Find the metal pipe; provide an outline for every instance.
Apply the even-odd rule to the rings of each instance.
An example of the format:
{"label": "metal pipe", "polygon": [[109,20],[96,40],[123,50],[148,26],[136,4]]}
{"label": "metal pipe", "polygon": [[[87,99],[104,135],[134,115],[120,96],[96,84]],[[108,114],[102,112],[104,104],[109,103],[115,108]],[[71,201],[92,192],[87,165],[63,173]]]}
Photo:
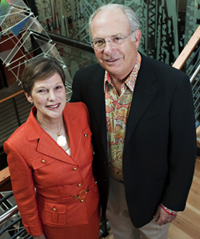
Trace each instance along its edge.
{"label": "metal pipe", "polygon": [[0,224],[2,224],[4,222],[13,215],[17,213],[18,211],[17,205],[16,205],[10,209],[2,215],[0,217]]}
{"label": "metal pipe", "polygon": [[199,65],[195,71],[190,79],[190,83],[192,83],[194,79],[200,70],[200,63]]}

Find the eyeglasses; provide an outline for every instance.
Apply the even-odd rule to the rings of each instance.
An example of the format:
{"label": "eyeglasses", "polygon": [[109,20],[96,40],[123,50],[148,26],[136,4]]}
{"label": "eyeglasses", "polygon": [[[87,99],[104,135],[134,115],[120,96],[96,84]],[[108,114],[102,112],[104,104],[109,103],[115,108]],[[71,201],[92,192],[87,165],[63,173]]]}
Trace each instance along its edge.
{"label": "eyeglasses", "polygon": [[105,48],[106,44],[106,42],[110,42],[108,43],[112,44],[112,47],[116,47],[120,44],[131,35],[134,31],[132,31],[128,36],[124,37],[118,36],[114,36],[110,37],[110,39],[106,41],[106,40],[102,38],[95,39],[91,42],[91,46],[94,47],[92,48],[98,51],[103,50]]}

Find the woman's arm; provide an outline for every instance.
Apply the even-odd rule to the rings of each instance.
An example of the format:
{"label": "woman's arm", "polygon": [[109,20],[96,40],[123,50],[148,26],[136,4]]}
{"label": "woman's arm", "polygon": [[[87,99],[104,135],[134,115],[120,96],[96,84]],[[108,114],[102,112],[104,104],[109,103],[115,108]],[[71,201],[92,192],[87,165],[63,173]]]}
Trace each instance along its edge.
{"label": "woman's arm", "polygon": [[[16,203],[22,219],[23,224],[27,232],[31,235],[42,235],[43,231],[38,211],[38,208],[36,200],[34,183],[33,179],[32,168],[30,168],[26,161],[22,156],[22,152],[20,153],[12,143],[8,139],[4,144],[4,150],[7,155],[7,159],[9,167],[12,186],[12,189],[15,197]],[[23,149],[23,143],[21,151],[28,150],[27,148]]]}

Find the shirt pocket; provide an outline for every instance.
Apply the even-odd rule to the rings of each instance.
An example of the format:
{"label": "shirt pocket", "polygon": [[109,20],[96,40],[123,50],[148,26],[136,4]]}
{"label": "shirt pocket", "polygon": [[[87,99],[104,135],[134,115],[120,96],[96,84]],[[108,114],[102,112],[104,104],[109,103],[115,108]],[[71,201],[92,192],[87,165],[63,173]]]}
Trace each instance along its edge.
{"label": "shirt pocket", "polygon": [[61,225],[65,225],[66,223],[66,217],[67,205],[61,204],[59,204],[48,202],[45,201],[43,212],[43,223],[45,224]]}

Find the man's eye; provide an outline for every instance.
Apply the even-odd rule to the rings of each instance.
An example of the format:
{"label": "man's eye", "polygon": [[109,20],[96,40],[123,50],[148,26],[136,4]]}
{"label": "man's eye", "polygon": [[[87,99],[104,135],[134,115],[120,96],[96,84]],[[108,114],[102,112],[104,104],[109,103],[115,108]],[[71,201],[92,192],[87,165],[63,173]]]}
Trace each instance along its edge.
{"label": "man's eye", "polygon": [[105,41],[102,39],[98,40],[93,43],[96,45],[100,45],[104,44]]}
{"label": "man's eye", "polygon": [[113,42],[120,43],[118,42],[122,42],[120,41],[124,38],[117,36],[115,37],[113,37]]}

